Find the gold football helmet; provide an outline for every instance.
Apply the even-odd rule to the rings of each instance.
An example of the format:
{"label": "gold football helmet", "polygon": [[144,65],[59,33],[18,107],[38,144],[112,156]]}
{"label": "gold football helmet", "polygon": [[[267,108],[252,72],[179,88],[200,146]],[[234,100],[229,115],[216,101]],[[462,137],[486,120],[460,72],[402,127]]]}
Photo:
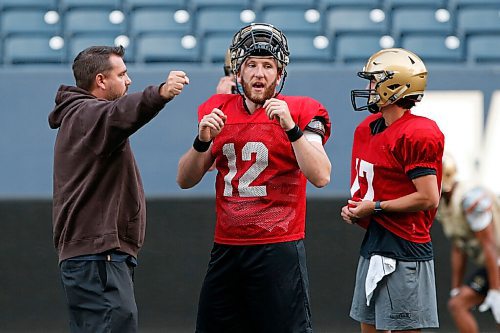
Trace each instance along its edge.
{"label": "gold football helmet", "polygon": [[443,165],[442,174],[442,192],[451,192],[456,182],[457,168],[456,163],[453,157],[449,153],[445,153],[442,160]]}
{"label": "gold football helmet", "polygon": [[[404,97],[409,97],[413,99],[417,102],[421,100],[426,86],[427,74],[427,70],[422,60],[414,53],[404,49],[398,48],[391,48],[379,51],[371,56],[364,67],[362,72],[358,72],[358,76],[371,82],[369,89],[351,91],[351,100],[353,107],[356,111],[368,110],[373,113],[380,111],[380,107],[391,104]],[[361,106],[357,106],[356,99],[361,98],[366,99],[366,103]]]}
{"label": "gold football helmet", "polygon": [[231,57],[230,50],[229,48],[226,52],[225,56],[224,65],[224,72],[226,76],[228,76],[232,74],[231,65]]}

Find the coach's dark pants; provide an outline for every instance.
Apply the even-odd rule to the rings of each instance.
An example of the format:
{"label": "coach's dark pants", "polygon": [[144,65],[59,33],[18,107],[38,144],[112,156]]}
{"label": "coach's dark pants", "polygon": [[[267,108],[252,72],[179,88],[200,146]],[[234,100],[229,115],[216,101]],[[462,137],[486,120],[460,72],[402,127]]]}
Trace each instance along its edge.
{"label": "coach's dark pants", "polygon": [[133,333],[138,331],[138,316],[133,287],[133,268],[126,262],[75,260],[65,260],[60,264],[61,278],[69,307],[70,325],[71,333]]}

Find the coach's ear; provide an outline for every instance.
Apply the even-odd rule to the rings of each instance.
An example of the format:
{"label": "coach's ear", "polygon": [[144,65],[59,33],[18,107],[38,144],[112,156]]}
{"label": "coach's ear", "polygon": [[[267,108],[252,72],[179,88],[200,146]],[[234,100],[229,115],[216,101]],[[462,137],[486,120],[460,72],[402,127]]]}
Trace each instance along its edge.
{"label": "coach's ear", "polygon": [[100,73],[98,73],[95,78],[95,82],[96,88],[98,88],[104,90],[106,89],[105,81],[105,77],[104,74]]}

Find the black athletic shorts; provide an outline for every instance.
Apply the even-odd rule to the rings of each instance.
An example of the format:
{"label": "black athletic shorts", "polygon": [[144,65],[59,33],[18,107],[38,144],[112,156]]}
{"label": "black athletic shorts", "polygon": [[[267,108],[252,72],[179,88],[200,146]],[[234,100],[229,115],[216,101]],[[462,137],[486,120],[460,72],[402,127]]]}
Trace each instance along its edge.
{"label": "black athletic shorts", "polygon": [[484,296],[486,296],[489,289],[489,284],[488,280],[487,271],[485,267],[479,267],[469,276],[465,283],[468,286],[478,293]]}
{"label": "black athletic shorts", "polygon": [[241,246],[214,244],[211,254],[211,258],[200,295],[196,333],[293,333],[312,332],[306,263],[305,248],[302,240],[288,242],[259,245]]}

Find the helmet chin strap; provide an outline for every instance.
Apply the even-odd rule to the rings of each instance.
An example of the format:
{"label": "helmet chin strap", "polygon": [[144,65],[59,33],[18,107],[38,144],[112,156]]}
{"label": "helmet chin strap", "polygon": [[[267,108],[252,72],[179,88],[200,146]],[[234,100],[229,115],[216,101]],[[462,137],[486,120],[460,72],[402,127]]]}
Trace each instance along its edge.
{"label": "helmet chin strap", "polygon": [[373,103],[375,104],[368,105],[368,111],[374,114],[378,113],[379,111],[380,113],[380,108],[377,104]]}
{"label": "helmet chin strap", "polygon": [[[245,110],[248,114],[251,114],[249,109],[248,108],[246,104],[246,98],[244,92],[240,91],[240,85],[238,84],[236,84],[236,90],[238,94],[242,97],[242,100],[243,106]],[[237,76],[238,75],[234,74],[235,78],[235,82],[237,82]],[[243,88],[242,85],[241,87]]]}
{"label": "helmet chin strap", "polygon": [[286,69],[284,67],[283,70],[283,75],[282,80],[280,85],[280,89],[278,91],[274,96],[275,97],[280,94],[284,86],[287,75]]}

